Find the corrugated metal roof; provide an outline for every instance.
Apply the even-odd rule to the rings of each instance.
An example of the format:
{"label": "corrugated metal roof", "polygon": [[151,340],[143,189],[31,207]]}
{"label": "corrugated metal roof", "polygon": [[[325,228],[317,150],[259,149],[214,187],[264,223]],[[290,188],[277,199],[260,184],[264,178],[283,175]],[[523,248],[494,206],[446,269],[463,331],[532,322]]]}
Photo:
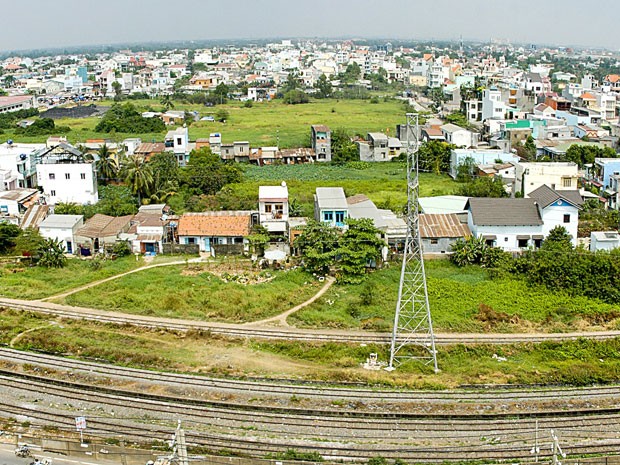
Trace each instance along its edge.
{"label": "corrugated metal roof", "polygon": [[343,188],[339,187],[318,187],[315,194],[319,208],[323,209],[326,208],[330,208],[346,210],[348,206]]}
{"label": "corrugated metal roof", "polygon": [[49,205],[40,205],[36,204],[29,207],[24,216],[20,225],[21,229],[32,228],[38,228],[40,223],[47,217],[49,210]]}
{"label": "corrugated metal roof", "polygon": [[134,215],[130,215],[119,217],[114,217],[101,214],[95,214],[93,217],[86,221],[85,225],[77,231],[76,235],[79,236],[89,238],[99,238],[116,236],[120,233],[128,229],[133,216]]}
{"label": "corrugated metal roof", "polygon": [[450,238],[469,237],[471,233],[467,224],[460,221],[458,215],[454,214],[421,214],[419,217],[420,233],[422,238]]}

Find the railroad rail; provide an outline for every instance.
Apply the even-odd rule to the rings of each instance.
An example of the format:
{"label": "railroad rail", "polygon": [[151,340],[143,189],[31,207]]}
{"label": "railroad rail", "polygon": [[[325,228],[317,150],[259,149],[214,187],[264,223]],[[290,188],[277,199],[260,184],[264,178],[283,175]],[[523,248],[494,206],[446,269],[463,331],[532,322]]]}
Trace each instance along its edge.
{"label": "railroad rail", "polygon": [[[154,329],[164,329],[182,331],[196,330],[231,338],[244,338],[272,340],[287,340],[317,342],[363,343],[386,344],[390,342],[390,335],[386,333],[351,331],[304,329],[297,328],[261,327],[247,325],[142,316],[80,307],[74,307],[44,302],[0,298],[1,307],[71,319],[76,319],[122,325],[131,325]],[[437,345],[474,344],[497,344],[538,343],[548,341],[564,341],[585,338],[597,340],[613,339],[620,336],[620,331],[599,331],[595,332],[547,333],[515,333],[511,334],[491,333],[436,333],[435,337]]]}

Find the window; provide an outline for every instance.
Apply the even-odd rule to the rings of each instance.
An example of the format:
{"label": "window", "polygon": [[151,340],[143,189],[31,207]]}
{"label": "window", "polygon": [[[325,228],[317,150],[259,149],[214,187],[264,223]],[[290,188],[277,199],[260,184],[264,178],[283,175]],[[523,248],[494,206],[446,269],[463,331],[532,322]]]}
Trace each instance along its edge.
{"label": "window", "polygon": [[520,248],[524,248],[528,247],[528,239],[518,239],[518,247]]}
{"label": "window", "polygon": [[434,238],[430,239],[430,244],[435,245],[439,244],[438,243],[438,239]]}
{"label": "window", "polygon": [[50,194],[52,197],[56,196],[56,192],[55,190],[51,190],[50,193]]}
{"label": "window", "polygon": [[190,237],[186,238],[186,243],[189,244],[195,244],[196,242],[196,238],[194,237]]}
{"label": "window", "polygon": [[323,213],[323,217],[324,221],[329,221],[329,222],[333,221],[333,212],[331,211],[326,211],[324,212]]}
{"label": "window", "polygon": [[70,179],[70,173],[65,173],[65,179],[68,180]]}
{"label": "window", "polygon": [[562,178],[562,183],[563,187],[571,187],[572,182],[571,178]]}
{"label": "window", "polygon": [[49,178],[50,180],[54,180],[55,178],[55,174],[53,173],[49,173]]}
{"label": "window", "polygon": [[270,204],[266,204],[265,207],[265,213],[271,213],[272,211],[272,205]]}
{"label": "window", "polygon": [[542,244],[542,240],[540,239],[535,239],[534,242],[534,247],[538,249],[539,248],[540,248]]}
{"label": "window", "polygon": [[84,180],[86,179],[86,175],[85,173],[81,173],[80,176],[81,179]]}
{"label": "window", "polygon": [[563,219],[563,223],[570,223],[571,219],[570,214],[564,214]]}
{"label": "window", "polygon": [[344,223],[345,216],[345,212],[343,211],[337,211],[335,215],[336,221],[337,224],[341,224]]}
{"label": "window", "polygon": [[181,138],[177,138],[177,145],[182,145],[182,140]]}

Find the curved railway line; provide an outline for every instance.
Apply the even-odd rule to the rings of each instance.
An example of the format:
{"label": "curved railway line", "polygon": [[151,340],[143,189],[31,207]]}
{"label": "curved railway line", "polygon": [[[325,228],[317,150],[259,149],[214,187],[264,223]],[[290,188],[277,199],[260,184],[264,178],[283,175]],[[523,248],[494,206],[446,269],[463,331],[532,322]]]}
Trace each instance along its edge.
{"label": "curved railway line", "polygon": [[[230,380],[178,374],[166,374],[65,359],[59,357],[0,349],[0,359],[15,364],[35,365],[59,371],[88,373],[94,376],[148,381],[157,385],[172,384],[197,387],[230,394],[228,400],[206,400],[198,397],[162,395],[47,378],[6,370],[0,371],[0,390],[21,393],[20,403],[1,401],[0,411],[25,417],[32,421],[69,429],[75,424],[73,405],[105,407],[94,417],[89,417],[89,432],[104,436],[123,436],[141,441],[167,438],[178,418],[182,418],[188,443],[215,451],[225,449],[240,454],[259,456],[292,448],[305,452],[317,452],[329,459],[351,458],[366,459],[378,455],[418,462],[433,462],[475,460],[529,459],[537,421],[541,434],[551,429],[570,441],[569,454],[614,454],[620,446],[620,405],[616,403],[604,408],[590,407],[532,409],[515,412],[468,413],[458,408],[459,404],[487,405],[496,402],[576,401],[586,399],[616,399],[620,391],[618,386],[479,391],[469,390],[415,392],[291,384],[285,382]],[[294,395],[313,396],[325,402],[324,409],[282,405],[277,406],[255,405],[239,397],[244,394],[289,397]],[[360,403],[348,409],[337,409],[328,402],[344,399],[367,400],[371,395],[404,408],[370,409]],[[403,406],[408,402],[419,402],[430,406],[450,402],[455,408],[445,413],[410,413]],[[37,396],[70,400],[72,407],[44,409]],[[134,412],[123,417],[113,416],[108,411]]]}

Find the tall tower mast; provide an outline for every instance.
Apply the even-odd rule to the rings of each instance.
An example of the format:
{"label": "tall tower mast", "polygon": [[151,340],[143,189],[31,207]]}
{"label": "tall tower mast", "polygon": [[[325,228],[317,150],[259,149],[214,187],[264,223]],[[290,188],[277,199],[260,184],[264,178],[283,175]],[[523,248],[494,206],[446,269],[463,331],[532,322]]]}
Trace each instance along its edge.
{"label": "tall tower mast", "polygon": [[[434,370],[438,372],[434,335],[430,310],[420,234],[419,221],[419,179],[418,160],[419,138],[419,118],[417,114],[407,113],[406,117],[407,145],[407,233],[405,243],[391,344],[390,358],[388,370],[394,370],[398,364],[410,359],[418,359],[427,364],[433,364]],[[403,353],[403,349],[413,345],[421,346],[423,350],[420,354]]]}

